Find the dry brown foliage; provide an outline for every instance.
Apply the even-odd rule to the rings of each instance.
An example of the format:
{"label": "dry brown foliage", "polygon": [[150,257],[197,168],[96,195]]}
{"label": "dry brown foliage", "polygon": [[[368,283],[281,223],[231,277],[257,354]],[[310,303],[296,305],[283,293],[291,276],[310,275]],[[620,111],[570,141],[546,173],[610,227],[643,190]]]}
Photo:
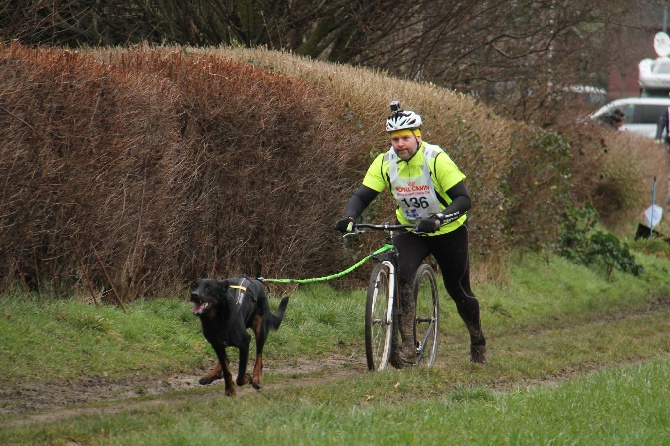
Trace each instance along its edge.
{"label": "dry brown foliage", "polygon": [[665,146],[645,138],[631,133],[618,131],[588,121],[577,124],[569,120],[557,129],[570,136],[571,154],[571,185],[570,202],[579,207],[588,201],[599,211],[603,225],[621,237],[633,238],[638,223],[644,223],[643,211],[654,202],[666,209],[670,203],[670,192],[667,181],[670,177],[670,153]]}
{"label": "dry brown foliage", "polygon": [[179,51],[141,50],[118,53],[114,63],[101,63],[88,56],[60,50],[37,50],[16,45],[3,49],[0,73],[4,93],[0,96],[3,188],[2,203],[1,262],[5,287],[24,277],[27,286],[57,291],[78,284],[86,289],[90,281],[96,289],[113,285],[122,299],[179,289],[187,281],[203,276],[247,275],[286,276],[319,274],[331,271],[336,252],[329,248],[333,222],[339,214],[350,154],[351,133],[343,129],[329,103],[303,81],[274,76],[212,56],[187,57]]}
{"label": "dry brown foliage", "polygon": [[[512,248],[539,248],[552,241],[573,180],[568,177],[570,158],[558,135],[502,119],[472,99],[432,85],[401,81],[373,71],[305,60],[286,54],[261,50],[146,48],[73,51],[24,47],[16,44],[0,47],[0,174],[3,180],[0,208],[0,277],[3,290],[19,285],[38,292],[71,293],[73,289],[96,295],[106,289],[105,298],[124,300],[179,291],[188,282],[201,276],[222,277],[240,274],[278,278],[313,278],[338,272],[368,251],[369,243],[354,251],[344,248],[333,226],[374,155],[388,147],[383,125],[391,98],[424,115],[426,140],[443,146],[464,172],[474,201],[470,230],[475,260],[492,272]],[[593,174],[578,175],[581,194],[575,200],[593,196],[612,180],[601,170],[609,165],[591,153],[593,144],[583,147]],[[393,218],[388,193],[367,217],[382,221]],[[363,269],[351,275],[352,284],[363,278]]]}
{"label": "dry brown foliage", "polygon": [[[565,164],[567,157],[554,150],[553,142],[547,142],[548,132],[496,116],[491,109],[470,97],[429,83],[410,82],[391,77],[379,72],[299,58],[288,54],[260,49],[233,49],[222,47],[213,51],[231,60],[248,63],[272,73],[279,73],[305,80],[325,93],[346,110],[345,115],[361,127],[360,136],[366,138],[355,150],[368,158],[360,167],[360,174],[353,183],[360,181],[370,159],[369,154],[388,149],[387,135],[383,132],[383,123],[389,112],[388,105],[391,99],[401,99],[404,107],[422,114],[424,121],[424,139],[444,148],[467,176],[466,182],[474,203],[470,216],[470,232],[475,262],[486,265],[487,277],[497,277],[510,247],[535,247],[553,238],[557,228],[558,217],[564,208],[569,183],[562,178],[559,164]],[[384,207],[389,213],[384,217],[391,218],[392,204],[389,199]]]}

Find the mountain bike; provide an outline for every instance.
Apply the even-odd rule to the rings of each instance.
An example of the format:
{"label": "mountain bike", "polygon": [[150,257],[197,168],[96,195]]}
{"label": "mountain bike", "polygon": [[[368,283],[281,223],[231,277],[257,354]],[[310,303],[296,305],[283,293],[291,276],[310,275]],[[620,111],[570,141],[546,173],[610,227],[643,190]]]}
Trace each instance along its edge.
{"label": "mountain bike", "polygon": [[[413,225],[404,225],[353,223],[352,231],[344,236],[363,233],[365,229],[386,231],[386,243],[369,257],[377,262],[371,274],[367,294],[365,321],[365,343],[368,369],[372,371],[385,369],[389,362],[393,332],[394,316],[402,311],[399,295],[399,288],[397,276],[398,253],[393,244],[393,232],[413,228]],[[413,334],[416,348],[416,364],[432,365],[436,357],[438,345],[439,305],[439,298],[436,277],[433,269],[428,263],[422,263],[416,272],[413,284],[413,294],[416,305]]]}

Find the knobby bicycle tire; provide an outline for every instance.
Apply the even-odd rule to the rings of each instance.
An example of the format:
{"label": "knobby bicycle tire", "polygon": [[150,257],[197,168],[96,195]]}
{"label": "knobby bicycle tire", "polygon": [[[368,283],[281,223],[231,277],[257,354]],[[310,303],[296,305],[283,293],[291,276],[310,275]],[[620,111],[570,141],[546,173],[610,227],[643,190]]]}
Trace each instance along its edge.
{"label": "knobby bicycle tire", "polygon": [[432,365],[436,358],[439,339],[439,296],[436,278],[434,271],[428,264],[422,264],[416,272],[414,283],[414,297],[416,304],[416,308],[414,328],[415,343],[417,347],[417,364]]}
{"label": "knobby bicycle tire", "polygon": [[385,369],[389,360],[391,347],[392,329],[392,319],[387,317],[387,313],[389,294],[389,266],[379,263],[374,268],[370,280],[368,288],[366,307],[365,328],[365,339],[367,363],[369,371],[381,370]]}

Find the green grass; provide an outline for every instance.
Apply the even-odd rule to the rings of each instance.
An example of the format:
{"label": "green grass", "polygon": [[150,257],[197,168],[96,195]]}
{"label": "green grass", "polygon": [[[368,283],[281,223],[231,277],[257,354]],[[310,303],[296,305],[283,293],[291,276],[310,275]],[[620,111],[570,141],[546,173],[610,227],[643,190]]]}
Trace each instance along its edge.
{"label": "green grass", "polygon": [[445,373],[437,369],[420,369],[361,375],[345,385],[333,382],[310,388],[302,387],[249,394],[242,398],[225,398],[218,394],[120,411],[79,417],[75,419],[15,429],[0,434],[0,440],[42,444],[69,438],[83,444],[94,439],[98,445],[167,445],[207,445],[222,441],[227,444],[326,445],[364,444],[475,444],[482,445],[507,444],[666,445],[670,437],[670,401],[666,375],[669,363],[668,358],[607,370],[551,385],[528,387],[502,392],[486,386],[449,385],[444,383]]}
{"label": "green grass", "polygon": [[[609,281],[604,273],[573,265],[559,258],[534,255],[514,260],[507,285],[477,284],[475,288],[482,304],[483,325],[488,338],[490,361],[485,368],[468,363],[467,334],[451,303],[442,292],[442,337],[436,367],[353,373],[340,377],[318,373],[266,373],[263,391],[242,389],[235,398],[223,398],[222,385],[202,387],[166,394],[72,407],[80,412],[49,418],[56,410],[46,411],[45,416],[19,425],[22,414],[0,414],[0,444],[193,445],[225,444],[326,445],[373,444],[665,445],[670,443],[670,396],[667,384],[670,346],[669,260],[637,254],[646,271],[640,278],[617,273]],[[16,295],[0,298],[0,337],[2,386],[13,386],[26,381],[75,380],[84,376],[105,376],[112,380],[139,373],[148,377],[179,372],[196,374],[213,363],[213,352],[203,339],[186,297],[129,304],[126,314],[114,306],[97,307],[73,300],[35,301]],[[301,288],[291,298],[281,330],[270,335],[265,354],[265,363],[323,359],[333,355],[355,356],[364,364],[363,327],[365,291],[344,292],[319,284]],[[271,308],[276,308],[279,299],[272,297]]]}
{"label": "green grass", "polygon": [[193,317],[187,305],[177,300],[160,300],[152,302],[138,302],[129,306],[127,315],[120,308],[108,306],[93,306],[73,300],[60,300],[33,302],[19,296],[8,296],[1,299],[4,318],[0,319],[0,341],[3,357],[7,359],[0,368],[4,380],[33,379],[70,379],[84,374],[93,375],[109,374],[120,377],[136,370],[145,370],[150,374],[173,368],[176,363],[187,368],[203,361],[193,351],[205,351],[203,340],[193,336]]}

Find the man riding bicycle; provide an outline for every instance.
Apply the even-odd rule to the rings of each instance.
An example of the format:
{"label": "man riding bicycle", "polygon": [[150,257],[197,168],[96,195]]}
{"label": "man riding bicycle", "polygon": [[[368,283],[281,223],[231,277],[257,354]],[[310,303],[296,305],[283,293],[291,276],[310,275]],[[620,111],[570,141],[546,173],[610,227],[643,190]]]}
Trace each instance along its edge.
{"label": "man riding bicycle", "polygon": [[400,232],[394,236],[393,242],[399,254],[398,274],[402,312],[397,318],[402,344],[398,346],[397,335],[393,336],[390,363],[397,368],[416,363],[416,348],[413,337],[413,329],[415,309],[412,292],[413,278],[419,266],[428,255],[432,255],[439,266],[445,286],[469,332],[471,341],[470,356],[472,362],[483,364],[487,363],[486,342],[481,327],[479,302],[470,287],[468,235],[465,213],[471,208],[471,200],[464,182],[465,176],[447,154],[438,146],[423,141],[421,136],[422,120],[421,116],[412,111],[401,110],[399,101],[392,101],[391,106],[392,113],[386,121],[386,129],[390,136],[392,148],[378,156],[369,167],[362,183],[347,203],[343,218],[336,223],[336,229],[344,233],[351,231],[351,225],[382,190],[389,189],[396,201],[396,217],[400,224],[414,224],[417,234],[409,230]]}

